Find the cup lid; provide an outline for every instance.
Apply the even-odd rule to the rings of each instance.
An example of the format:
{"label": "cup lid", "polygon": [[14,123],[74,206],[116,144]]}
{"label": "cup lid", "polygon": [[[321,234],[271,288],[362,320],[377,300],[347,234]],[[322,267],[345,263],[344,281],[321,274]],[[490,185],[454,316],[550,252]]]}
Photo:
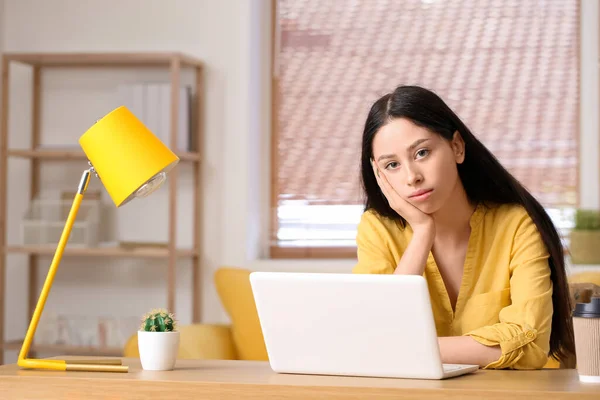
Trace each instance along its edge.
{"label": "cup lid", "polygon": [[600,297],[592,297],[590,303],[577,303],[574,310],[573,315],[574,317],[593,318],[600,318]]}

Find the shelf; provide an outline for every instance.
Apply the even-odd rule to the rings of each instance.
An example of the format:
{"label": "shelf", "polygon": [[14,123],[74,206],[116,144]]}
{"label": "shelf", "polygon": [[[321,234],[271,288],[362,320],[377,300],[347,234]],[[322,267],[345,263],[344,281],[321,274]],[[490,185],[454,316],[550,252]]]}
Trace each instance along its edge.
{"label": "shelf", "polygon": [[4,349],[5,350],[20,350],[22,343],[22,341],[20,340],[14,340],[12,341],[8,341],[4,343],[4,345],[3,346],[0,342],[0,348]]}
{"label": "shelf", "polygon": [[[169,254],[168,248],[150,247],[126,248],[118,247],[77,248],[71,248],[67,247],[62,255],[67,256],[81,256],[100,257],[104,256],[121,257],[156,258],[167,258]],[[56,250],[56,246],[6,246],[6,253],[18,253],[36,255],[44,255],[53,256]],[[191,257],[195,256],[195,252],[191,249],[178,249],[176,252],[177,257]]]}
{"label": "shelf", "polygon": [[[180,258],[190,259],[192,275],[191,279],[192,289],[190,297],[193,324],[200,322],[202,305],[201,300],[202,279],[200,222],[202,214],[202,144],[205,140],[203,118],[205,79],[205,69],[201,60],[177,51],[147,52],[118,52],[98,53],[86,52],[37,53],[13,52],[3,53],[2,60],[6,67],[3,73],[0,112],[5,118],[1,121],[4,128],[0,134],[0,200],[5,206],[0,209],[0,283],[8,279],[6,272],[6,254],[25,254],[24,264],[30,268],[35,267],[37,257],[49,258],[55,255],[58,243],[38,245],[7,245],[7,215],[9,211],[6,206],[9,176],[7,165],[11,158],[32,162],[33,169],[26,183],[32,198],[40,194],[42,188],[39,164],[66,162],[87,165],[88,160],[82,148],[76,142],[42,146],[43,70],[65,67],[70,69],[83,68],[105,68],[115,70],[124,68],[159,69],[169,77],[170,88],[177,88],[189,80],[181,75],[189,73],[194,76],[192,91],[196,98],[190,111],[194,121],[199,121],[190,126],[191,142],[197,144],[196,150],[190,151],[172,149],[182,163],[192,163],[192,180],[189,184],[193,198],[190,213],[193,217],[193,244],[188,248],[175,248],[173,242],[168,248],[165,243],[154,246],[138,245],[134,247],[119,243],[102,243],[96,247],[83,248],[67,243],[63,256],[68,257],[78,257],[84,261],[93,257],[135,258],[161,261],[166,267],[167,277],[164,283],[167,294],[165,308],[176,310],[177,270]],[[12,149],[8,146],[11,109],[19,110],[23,102],[12,102],[8,91],[12,81],[9,66],[17,64],[27,67],[31,72],[31,130],[18,135],[29,136],[32,146],[23,146]],[[32,351],[62,354],[85,355],[120,355],[123,349],[48,345],[32,345]],[[11,319],[5,304],[0,300],[0,365],[4,363],[4,355],[2,349],[11,348],[19,351],[22,341],[5,343],[3,332]],[[170,220],[176,220],[179,189],[176,185],[168,185],[168,213]],[[32,295],[36,293],[37,279],[28,279],[28,292]],[[5,286],[10,285],[7,280],[0,288],[0,298],[6,296]],[[178,115],[181,105],[175,101],[172,111],[173,115]],[[34,312],[32,300],[28,304],[27,316]]]}
{"label": "shelf", "polygon": [[119,348],[103,347],[87,347],[81,346],[59,345],[44,345],[40,344],[31,346],[30,351],[45,353],[54,353],[59,355],[80,356],[104,356],[121,357],[123,354],[123,349]]}
{"label": "shelf", "polygon": [[[30,351],[34,352],[49,353],[55,353],[60,355],[79,356],[102,356],[121,357],[123,353],[123,349],[119,348],[105,347],[95,347],[83,346],[61,345],[39,344],[34,344],[30,347]],[[2,348],[5,350],[21,350],[22,340],[7,341]]]}
{"label": "shelf", "polygon": [[[58,161],[69,160],[87,160],[85,153],[81,150],[69,149],[45,149],[39,150],[17,149],[8,149],[8,156],[35,159],[58,160]],[[177,156],[183,161],[188,161],[197,162],[201,159],[198,153],[188,152],[176,152]]]}
{"label": "shelf", "polygon": [[183,66],[189,66],[200,67],[204,64],[199,60],[193,57],[176,52],[151,52],[129,53],[34,53],[9,53],[5,53],[5,59],[11,61],[25,63],[33,66],[48,67],[121,67],[127,66],[136,67],[167,66],[171,63],[176,60]]}

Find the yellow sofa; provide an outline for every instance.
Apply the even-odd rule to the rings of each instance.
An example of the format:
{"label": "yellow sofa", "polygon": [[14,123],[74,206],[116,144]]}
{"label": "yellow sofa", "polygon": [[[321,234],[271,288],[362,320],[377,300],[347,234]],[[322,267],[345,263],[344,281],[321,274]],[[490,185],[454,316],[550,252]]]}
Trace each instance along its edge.
{"label": "yellow sofa", "polygon": [[[252,292],[249,279],[250,271],[245,269],[222,267],[215,274],[215,285],[221,301],[231,320],[231,325],[220,325],[200,324],[181,326],[181,343],[178,357],[183,359],[187,358],[198,359],[228,359],[251,360],[268,360],[268,358]],[[590,271],[572,275],[569,279],[571,286],[594,284],[600,287],[600,271]],[[126,344],[124,350],[124,357],[139,357],[137,345],[137,334],[133,334]],[[560,368],[559,363],[552,359],[547,363],[546,368]]]}
{"label": "yellow sofa", "polygon": [[[251,360],[268,360],[267,354],[252,292],[249,279],[250,271],[244,269],[224,267],[217,270],[214,277],[214,283],[223,306],[230,317],[231,325],[196,324],[180,326],[180,345],[178,358],[185,359],[228,359]],[[139,357],[137,333],[129,338],[124,348],[124,357]]]}

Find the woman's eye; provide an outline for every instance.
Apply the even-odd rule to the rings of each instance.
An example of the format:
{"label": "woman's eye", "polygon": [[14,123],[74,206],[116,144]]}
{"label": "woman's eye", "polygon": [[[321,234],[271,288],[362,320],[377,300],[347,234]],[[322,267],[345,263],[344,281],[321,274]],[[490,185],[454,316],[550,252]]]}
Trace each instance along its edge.
{"label": "woman's eye", "polygon": [[397,168],[399,165],[399,163],[395,162],[392,162],[388,163],[385,167],[385,169],[391,169],[389,168],[393,169]]}
{"label": "woman's eye", "polygon": [[420,149],[422,150],[417,151],[416,155],[417,157],[415,158],[421,158],[427,156],[429,154],[429,150],[425,149]]}

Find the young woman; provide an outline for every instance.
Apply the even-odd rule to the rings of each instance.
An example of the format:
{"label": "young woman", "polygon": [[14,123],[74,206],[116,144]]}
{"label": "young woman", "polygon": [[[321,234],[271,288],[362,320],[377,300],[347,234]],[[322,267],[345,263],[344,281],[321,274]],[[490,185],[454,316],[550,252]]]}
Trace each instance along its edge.
{"label": "young woman", "polygon": [[557,231],[543,208],[476,138],[444,101],[431,91],[416,86],[402,86],[376,101],[370,111],[365,125],[362,144],[361,171],[366,204],[357,233],[358,260],[354,273],[419,274],[427,279],[443,363],[477,364],[485,368],[537,369],[544,366],[550,357],[561,359],[574,356],[574,340],[570,316],[571,308],[562,247]]}

